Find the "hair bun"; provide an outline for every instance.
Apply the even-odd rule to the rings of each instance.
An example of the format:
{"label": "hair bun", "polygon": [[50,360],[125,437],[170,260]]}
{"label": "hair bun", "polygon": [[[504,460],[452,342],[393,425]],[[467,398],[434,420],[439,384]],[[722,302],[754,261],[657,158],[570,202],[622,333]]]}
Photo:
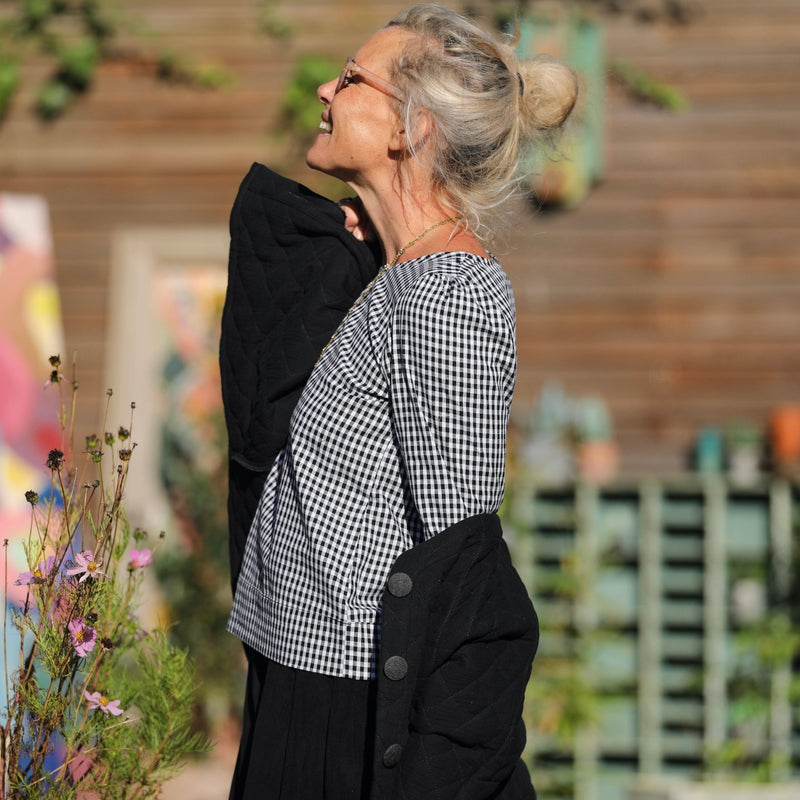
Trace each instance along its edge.
{"label": "hair bun", "polygon": [[534,59],[521,61],[518,68],[523,84],[521,111],[532,131],[551,131],[560,127],[566,120],[573,109],[577,100],[579,84],[576,73],[569,67],[548,57],[540,56]]}

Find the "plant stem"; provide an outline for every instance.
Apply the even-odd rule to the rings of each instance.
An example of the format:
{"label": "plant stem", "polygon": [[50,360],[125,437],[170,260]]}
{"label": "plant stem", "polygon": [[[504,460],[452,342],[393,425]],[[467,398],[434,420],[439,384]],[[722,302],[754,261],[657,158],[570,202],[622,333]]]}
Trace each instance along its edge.
{"label": "plant stem", "polygon": [[164,748],[172,733],[172,721],[175,713],[171,713],[168,719],[166,731],[147,769],[139,786],[131,797],[131,800],[135,800],[140,794],[146,786],[149,778],[160,762]]}
{"label": "plant stem", "polygon": [[79,385],[76,376],[76,368],[77,352],[74,351],[72,365],[72,387],[71,400],[70,419],[67,431],[69,449],[68,450],[70,461],[74,459],[74,424],[77,404],[76,399]]}
{"label": "plant stem", "polygon": [[[4,621],[3,628],[3,643],[4,665],[5,690],[6,704],[6,714],[9,714],[10,704],[11,706],[10,697],[8,663],[7,633],[8,623],[8,539],[4,539],[3,545],[4,553],[4,612],[3,617]],[[5,744],[3,741],[3,754],[4,756]]]}

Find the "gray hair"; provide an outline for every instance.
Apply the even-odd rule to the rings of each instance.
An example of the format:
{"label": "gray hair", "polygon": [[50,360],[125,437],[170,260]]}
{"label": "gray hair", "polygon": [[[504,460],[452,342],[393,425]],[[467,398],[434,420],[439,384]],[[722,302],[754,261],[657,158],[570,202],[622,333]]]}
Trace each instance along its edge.
{"label": "gray hair", "polygon": [[[503,226],[505,202],[520,193],[520,164],[532,139],[549,136],[563,125],[575,105],[578,89],[577,76],[568,66],[546,58],[519,61],[512,43],[499,42],[472,21],[440,5],[424,3],[398,14],[388,25],[401,27],[419,35],[408,43],[393,67],[392,81],[402,90],[405,98],[401,112],[411,155],[427,164],[432,175],[433,187],[464,219],[467,226],[485,243],[494,239],[498,228]],[[423,140],[417,128],[423,110],[433,120],[433,132]]]}

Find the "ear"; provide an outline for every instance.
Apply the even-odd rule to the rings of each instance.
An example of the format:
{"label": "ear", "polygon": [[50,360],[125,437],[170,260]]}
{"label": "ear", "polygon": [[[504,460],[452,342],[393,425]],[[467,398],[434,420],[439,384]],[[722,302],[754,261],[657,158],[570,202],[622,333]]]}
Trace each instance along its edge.
{"label": "ear", "polygon": [[[414,149],[420,150],[423,147],[433,131],[434,125],[432,115],[425,109],[421,109],[416,115],[414,135]],[[399,122],[398,127],[391,137],[389,145],[390,149],[394,151],[407,151],[411,149],[408,144],[407,133],[405,129],[399,126],[403,123]]]}
{"label": "ear", "polygon": [[390,137],[388,145],[390,151],[397,153],[407,150],[405,130],[402,126],[402,122],[398,120],[397,125]]}

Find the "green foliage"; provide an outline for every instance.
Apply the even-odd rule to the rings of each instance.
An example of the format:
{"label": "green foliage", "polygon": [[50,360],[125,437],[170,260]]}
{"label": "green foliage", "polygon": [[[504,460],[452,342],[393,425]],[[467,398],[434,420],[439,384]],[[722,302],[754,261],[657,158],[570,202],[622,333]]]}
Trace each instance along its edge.
{"label": "green foliage", "polygon": [[292,136],[302,146],[316,135],[320,121],[321,107],[316,95],[317,88],[322,84],[332,79],[337,74],[337,66],[328,59],[312,56],[302,56],[297,59],[292,78],[285,88],[282,100],[283,129]]}
{"label": "green foliage", "polygon": [[[575,626],[575,607],[586,588],[576,551],[568,551],[561,556],[559,567],[537,574],[533,585],[529,587],[539,604],[540,646],[526,691],[523,716],[528,732],[528,744],[524,756],[537,778],[537,788],[548,797],[574,797],[574,775],[560,763],[551,761],[554,754],[569,754],[573,751],[575,738],[580,732],[592,729],[597,724],[601,699],[592,679],[591,657],[602,633],[595,632],[578,633]],[[517,537],[529,536],[527,520],[516,519],[512,509],[508,519],[509,528],[517,527]],[[516,487],[519,492],[525,492],[525,482],[521,480]],[[542,613],[542,606],[546,603],[546,613]]]}
{"label": "green foliage", "polygon": [[186,534],[181,546],[164,551],[156,563],[156,572],[169,614],[177,622],[168,632],[172,641],[195,652],[197,677],[206,690],[196,698],[195,723],[201,730],[210,731],[213,726],[212,713],[234,714],[238,712],[243,691],[242,647],[234,637],[224,635],[211,647],[206,646],[209,631],[224,631],[230,609],[231,595],[228,566],[227,477],[226,442],[223,417],[221,411],[210,420],[214,433],[211,445],[219,457],[206,460],[205,468],[199,464],[189,439],[175,426],[165,425],[162,435],[162,479],[171,502]]}
{"label": "green foliage", "polygon": [[11,98],[19,85],[20,77],[20,72],[18,62],[12,58],[2,57],[0,60],[0,118],[1,120],[8,108]]}
{"label": "green foliage", "polygon": [[43,119],[51,120],[61,115],[75,98],[76,92],[66,84],[57,80],[46,80],[40,85],[36,100],[36,110]]}
{"label": "green foliage", "polygon": [[8,106],[10,100],[20,83],[20,66],[32,58],[44,59],[50,64],[50,72],[41,82],[36,92],[35,110],[42,119],[52,120],[62,115],[80,95],[91,87],[100,64],[106,59],[128,60],[152,68],[153,74],[166,80],[206,88],[221,88],[229,86],[233,80],[232,74],[219,65],[199,62],[183,56],[171,55],[156,57],[138,52],[134,48],[114,49],[115,37],[124,32],[128,37],[141,38],[141,34],[119,9],[119,0],[10,0],[5,11],[0,12],[0,118]]}
{"label": "green foliage", "polygon": [[[562,2],[550,3],[549,9],[557,11],[560,4],[571,9],[576,8],[583,13],[592,14],[599,12],[608,16],[626,15],[641,23],[649,23],[664,22],[681,25],[688,23],[694,14],[692,6],[685,0],[562,0]],[[540,5],[534,0],[489,0],[492,16],[499,29],[508,30],[514,19],[520,15],[531,14],[540,11]]]}
{"label": "green foliage", "polygon": [[58,49],[57,56],[59,67],[58,75],[61,82],[78,92],[86,89],[91,81],[101,54],[98,42],[91,39],[86,39],[75,44],[63,45]]}
{"label": "green foliage", "polygon": [[195,682],[191,679],[193,667],[185,652],[172,645],[164,632],[158,631],[146,637],[136,649],[134,668],[117,672],[109,682],[114,696],[123,698],[136,715],[132,724],[118,725],[100,740],[97,751],[99,758],[105,766],[110,779],[102,794],[104,798],[125,800],[132,795],[120,786],[113,776],[131,775],[133,784],[142,788],[137,797],[157,797],[162,783],[178,771],[186,754],[208,750],[208,741],[199,733],[192,731],[192,713],[196,692]]}
{"label": "green foliage", "polygon": [[[785,612],[773,612],[737,632],[733,644],[733,670],[728,684],[730,736],[724,744],[706,754],[706,769],[709,774],[723,774],[743,780],[761,782],[771,781],[775,774],[788,767],[784,761],[786,756],[772,750],[769,746],[771,718],[771,703],[774,699],[774,677],[781,668],[788,668],[800,654],[800,629]],[[797,711],[800,699],[800,677],[790,674],[785,688],[786,696],[779,701],[789,705]]]}
{"label": "green foliage", "polygon": [[597,721],[597,700],[596,693],[578,659],[574,656],[554,657],[543,655],[537,658],[531,681],[526,692],[524,717],[527,725],[540,737],[553,740],[558,748],[569,751],[576,733]]}
{"label": "green foliage", "polygon": [[234,74],[217,64],[199,62],[170,50],[159,56],[157,60],[157,74],[163,81],[191,85],[207,89],[217,89],[230,87],[235,81]]}
{"label": "green foliage", "polygon": [[[98,65],[104,56],[107,42],[118,26],[109,0],[17,0],[0,20],[0,49],[9,61],[18,65],[33,55],[44,56],[51,64],[51,74],[43,80],[37,92],[36,110],[43,119],[52,119],[60,115],[76,98],[91,85]],[[13,93],[18,84],[18,79],[8,95]],[[0,110],[2,107],[2,90],[0,90]]]}
{"label": "green foliage", "polygon": [[262,31],[273,38],[281,40],[290,38],[294,31],[292,26],[280,18],[273,3],[268,0],[261,0],[258,7],[259,21],[259,25]]}
{"label": "green foliage", "polygon": [[[193,665],[184,651],[171,644],[164,633],[141,631],[136,615],[146,569],[159,543],[147,549],[147,533],[129,529],[122,502],[134,445],[105,433],[103,447],[97,437],[88,437],[86,451],[75,459],[71,433],[64,431],[64,451],[52,450],[46,464],[51,471],[52,501],[42,501],[33,491],[25,494],[31,506],[31,526],[26,548],[29,570],[16,579],[29,590],[22,608],[11,614],[5,625],[15,629],[22,643],[17,672],[6,676],[7,695],[0,746],[0,798],[57,798],[100,797],[111,800],[157,797],[164,780],[179,770],[184,756],[209,748],[204,738],[193,731],[191,723],[195,682]],[[70,411],[62,405],[62,419],[73,419],[78,382],[73,380]],[[54,356],[51,380],[61,390],[60,360]],[[49,754],[59,741],[65,753],[55,768]],[[133,538],[137,553],[128,549]]]}
{"label": "green foliage", "polygon": [[648,72],[620,59],[613,59],[609,66],[611,76],[619,83],[624,86],[635,99],[660,107],[673,112],[681,112],[687,110],[689,106],[688,98],[676,87],[652,77]]}

